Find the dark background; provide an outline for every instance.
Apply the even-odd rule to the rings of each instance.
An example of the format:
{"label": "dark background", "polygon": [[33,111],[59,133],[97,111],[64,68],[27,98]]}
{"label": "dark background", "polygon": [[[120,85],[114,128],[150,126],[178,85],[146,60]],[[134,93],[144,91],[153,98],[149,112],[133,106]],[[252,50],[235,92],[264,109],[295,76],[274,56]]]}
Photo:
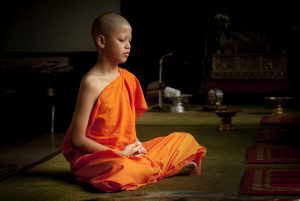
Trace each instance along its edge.
{"label": "dark background", "polygon": [[[262,1],[255,0],[247,1],[223,1],[219,0],[201,1],[183,0],[185,1],[157,0],[120,0],[120,11],[129,21],[133,28],[132,50],[128,61],[122,65],[134,73],[138,77],[145,92],[148,84],[159,79],[159,62],[162,56],[168,53],[173,53],[173,55],[164,59],[163,64],[163,79],[167,85],[179,89],[184,93],[194,94],[192,101],[197,104],[203,104],[206,97],[200,90],[202,85],[206,83],[210,78],[209,74],[211,69],[211,54],[215,53],[214,38],[215,27],[213,18],[218,13],[226,15],[230,18],[230,25],[227,32],[236,32],[244,34],[252,32],[265,36],[265,42],[270,45],[270,53],[286,53],[288,57],[288,78],[296,100],[299,95],[299,44],[300,29],[299,18],[300,4],[298,0]],[[54,102],[57,110],[56,123],[56,131],[65,131],[70,122],[75,105],[80,78],[97,61],[97,51],[91,50],[72,49],[74,51],[66,51],[58,49],[53,51],[2,51],[1,45],[1,58],[40,57],[51,57],[59,56],[68,57],[73,71],[66,75],[55,77],[56,98],[49,98],[45,93],[46,81],[36,77],[27,69],[9,69],[1,68],[1,124],[4,128],[2,132],[11,131],[19,134],[27,126],[26,133],[41,133],[49,130],[50,107]],[[18,18],[18,13],[23,11],[40,1],[31,0],[27,1],[14,0],[2,2],[1,11],[1,36],[9,23]],[[63,37],[60,35],[49,35],[44,40],[48,42],[55,41],[56,36]],[[12,88],[17,89],[18,93],[12,94],[5,93]],[[236,101],[240,99],[244,94],[235,94]],[[69,39],[73,34],[65,34],[65,40]],[[78,11],[79,20],[84,17],[82,13]],[[19,37],[26,42],[27,38],[20,34]],[[85,19],[87,23],[91,23],[92,15],[90,19]],[[57,13],[56,9],[48,13]],[[257,53],[266,53],[264,49]],[[76,30],[70,30],[75,35]],[[74,9],[70,7],[69,13]],[[252,103],[250,98],[247,103]],[[88,14],[89,9],[85,9]],[[64,24],[68,28],[69,24]],[[255,98],[255,94],[251,97]]]}
{"label": "dark background", "polygon": [[[265,36],[265,42],[270,45],[270,53],[288,53],[288,70],[289,77],[296,86],[298,84],[297,74],[299,63],[298,59],[299,39],[299,1],[294,0],[282,1],[260,1],[256,0],[250,1],[221,1],[217,0],[207,1],[193,1],[187,0],[182,2],[174,1],[147,1],[121,0],[121,11],[124,16],[128,18],[133,27],[133,46],[131,56],[126,64],[127,68],[132,68],[139,76],[144,87],[151,81],[158,79],[158,73],[160,57],[167,53],[172,52],[173,56],[167,58],[163,70],[164,74],[163,78],[172,86],[177,87],[187,93],[198,93],[202,83],[209,79],[210,65],[210,54],[215,52],[212,42],[214,27],[214,15],[220,13],[226,15],[230,18],[230,24],[227,30],[242,33],[254,32]],[[205,46],[205,40],[209,46]]]}

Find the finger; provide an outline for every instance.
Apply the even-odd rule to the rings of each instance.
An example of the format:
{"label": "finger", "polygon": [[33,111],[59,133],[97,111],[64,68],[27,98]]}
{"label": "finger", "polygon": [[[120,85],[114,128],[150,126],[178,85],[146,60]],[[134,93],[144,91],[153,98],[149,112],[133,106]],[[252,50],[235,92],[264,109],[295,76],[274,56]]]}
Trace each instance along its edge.
{"label": "finger", "polygon": [[137,138],[135,144],[137,145],[141,145],[142,144]]}
{"label": "finger", "polygon": [[140,153],[140,151],[142,148],[142,146],[140,145],[135,145],[132,150],[133,150],[134,153]]}
{"label": "finger", "polygon": [[142,149],[143,147],[142,143],[138,144],[136,144],[136,148],[138,149]]}
{"label": "finger", "polygon": [[147,153],[147,149],[143,147],[142,150],[143,153]]}
{"label": "finger", "polygon": [[139,153],[141,153],[146,154],[147,152],[147,150],[143,147],[142,146],[140,150],[139,148]]}

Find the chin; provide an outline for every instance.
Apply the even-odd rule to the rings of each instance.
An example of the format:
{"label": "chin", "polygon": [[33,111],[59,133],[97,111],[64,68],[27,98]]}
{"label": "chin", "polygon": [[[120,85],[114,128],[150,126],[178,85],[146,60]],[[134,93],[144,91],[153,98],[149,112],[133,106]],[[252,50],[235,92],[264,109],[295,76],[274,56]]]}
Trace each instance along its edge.
{"label": "chin", "polygon": [[119,64],[123,64],[124,63],[128,60],[127,59],[123,59],[121,60],[120,60]]}

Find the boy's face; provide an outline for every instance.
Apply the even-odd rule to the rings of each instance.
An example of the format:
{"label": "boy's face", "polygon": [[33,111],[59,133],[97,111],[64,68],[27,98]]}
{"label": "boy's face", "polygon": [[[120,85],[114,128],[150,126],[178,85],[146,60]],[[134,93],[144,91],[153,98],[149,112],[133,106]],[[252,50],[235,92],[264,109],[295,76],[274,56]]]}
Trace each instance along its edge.
{"label": "boy's face", "polygon": [[118,64],[125,63],[130,53],[132,36],[132,30],[131,26],[127,24],[123,24],[123,25],[118,26],[113,32],[106,37],[105,38],[105,45],[104,50],[110,57],[114,62]]}

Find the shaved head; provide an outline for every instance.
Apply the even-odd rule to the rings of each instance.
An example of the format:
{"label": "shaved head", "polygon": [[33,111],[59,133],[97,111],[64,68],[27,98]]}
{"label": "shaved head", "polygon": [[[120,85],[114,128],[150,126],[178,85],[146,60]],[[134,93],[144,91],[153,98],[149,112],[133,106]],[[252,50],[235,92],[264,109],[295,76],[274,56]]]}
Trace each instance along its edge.
{"label": "shaved head", "polygon": [[120,27],[122,25],[129,25],[130,27],[130,23],[122,16],[116,13],[110,12],[106,13],[104,13],[98,16],[94,21],[92,25],[91,32],[93,39],[94,43],[95,42],[98,35],[108,36],[116,30],[116,28]]}

